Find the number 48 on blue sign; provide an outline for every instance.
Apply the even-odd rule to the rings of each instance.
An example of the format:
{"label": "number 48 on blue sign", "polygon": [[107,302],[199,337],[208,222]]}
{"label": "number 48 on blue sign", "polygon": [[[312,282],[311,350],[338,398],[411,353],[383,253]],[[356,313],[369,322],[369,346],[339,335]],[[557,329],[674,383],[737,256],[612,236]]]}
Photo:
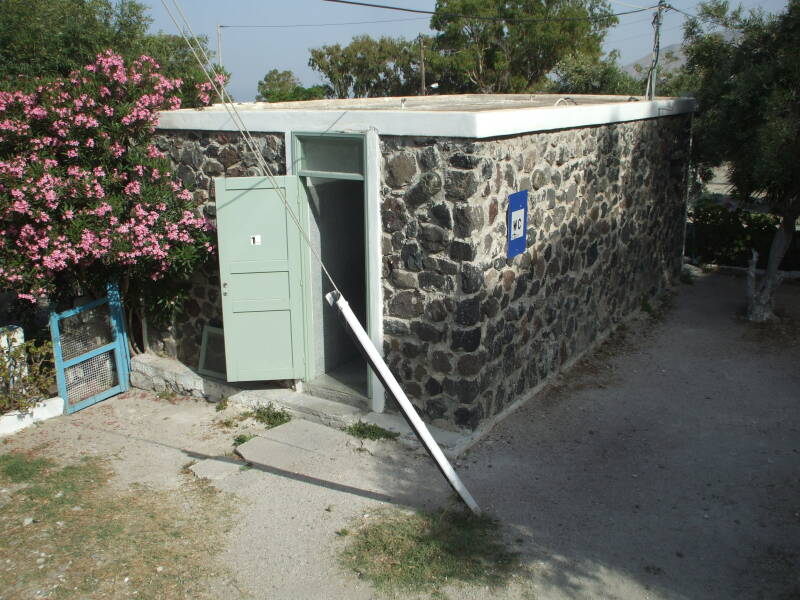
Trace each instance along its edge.
{"label": "number 48 on blue sign", "polygon": [[527,217],[527,208],[528,190],[524,190],[519,192],[509,195],[509,204],[507,220],[508,242],[508,248],[507,257],[511,258],[525,251],[526,245]]}

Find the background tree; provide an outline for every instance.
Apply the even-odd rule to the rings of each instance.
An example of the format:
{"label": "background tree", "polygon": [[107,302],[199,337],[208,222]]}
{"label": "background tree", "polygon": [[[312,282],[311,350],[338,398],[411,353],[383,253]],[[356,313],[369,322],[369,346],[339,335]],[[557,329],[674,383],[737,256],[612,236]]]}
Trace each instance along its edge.
{"label": "background tree", "polygon": [[377,40],[365,35],[354,37],[349,45],[343,47],[339,44],[328,45],[310,50],[309,66],[323,75],[327,80],[333,96],[339,98],[408,95],[413,94],[420,86],[416,75],[419,59],[417,41],[410,41],[400,38],[382,37]]}
{"label": "background tree", "polygon": [[644,80],[633,76],[623,70],[617,62],[619,53],[613,50],[608,56],[600,59],[594,59],[590,56],[580,54],[576,55],[572,54],[559,61],[552,73],[553,80],[545,87],[545,91],[568,94],[599,94],[642,95],[645,85]]}
{"label": "background tree", "polygon": [[[160,71],[165,77],[183,79],[180,95],[184,106],[197,106],[196,88],[206,81],[206,72],[199,66],[181,36],[160,33],[148,35],[147,30],[152,21],[145,5],[134,0],[0,0],[0,10],[3,17],[0,21],[0,88],[14,90],[22,88],[31,89],[40,84],[34,78],[49,79],[68,76],[71,72],[94,61],[96,55],[111,47],[128,62],[144,54],[152,57],[160,64]],[[211,54],[204,35],[196,40]]]}
{"label": "background tree", "polygon": [[302,86],[299,80],[292,71],[286,70],[282,72],[272,68],[257,85],[256,101],[279,102],[309,100],[325,98],[330,90],[325,86],[317,85],[306,88]]}
{"label": "background tree", "polygon": [[[730,11],[728,2],[715,0],[700,6],[699,18],[688,21],[685,32],[685,49],[688,57],[687,70],[698,81],[694,139],[694,159],[700,166],[709,167],[727,164],[734,193],[743,201],[756,204],[780,217],[780,224],[772,241],[765,276],[757,283],[755,273],[756,257],[751,261],[748,282],[748,316],[751,320],[762,321],[772,318],[774,292],[780,282],[779,266],[792,240],[800,210],[800,170],[796,167],[800,152],[800,1],[789,0],[786,12],[769,18],[758,12],[744,17],[741,10]],[[719,27],[732,31],[733,35],[720,33]]]}
{"label": "background tree", "polygon": [[[431,27],[439,32],[435,38],[437,68],[452,75],[443,81],[443,92],[513,93],[527,91],[542,80],[566,56],[581,56],[596,59],[602,54],[601,46],[606,30],[617,22],[606,0],[437,0]],[[470,16],[493,18],[501,16],[502,20],[477,19]]]}

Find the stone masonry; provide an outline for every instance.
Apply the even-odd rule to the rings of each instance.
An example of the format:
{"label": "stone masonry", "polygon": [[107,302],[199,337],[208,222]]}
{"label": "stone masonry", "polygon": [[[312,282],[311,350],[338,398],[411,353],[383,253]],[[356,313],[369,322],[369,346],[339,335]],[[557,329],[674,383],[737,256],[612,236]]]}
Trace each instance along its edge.
{"label": "stone masonry", "polygon": [[[681,262],[690,118],[682,116],[482,140],[382,136],[382,186],[383,268],[385,357],[413,402],[437,426],[473,429],[531,390],[589,347],[625,317],[671,285],[678,276]],[[208,216],[215,217],[212,177],[256,175],[255,162],[236,133],[161,131],[158,145],[170,155],[184,184],[196,194]],[[156,348],[196,367],[203,324],[222,326],[217,265],[195,275],[190,298],[172,330],[151,336]],[[506,216],[509,193],[529,189],[527,251],[511,260],[506,260]],[[278,175],[286,172],[283,134],[256,134],[263,154]]]}
{"label": "stone masonry", "polygon": [[[672,284],[679,273],[682,250],[690,120],[683,116],[485,140],[398,138],[383,138],[383,259],[385,357],[411,397],[433,423],[473,429],[483,420],[497,414],[587,348],[628,314]],[[529,189],[527,251],[511,260],[506,260],[506,218],[509,193]]]}

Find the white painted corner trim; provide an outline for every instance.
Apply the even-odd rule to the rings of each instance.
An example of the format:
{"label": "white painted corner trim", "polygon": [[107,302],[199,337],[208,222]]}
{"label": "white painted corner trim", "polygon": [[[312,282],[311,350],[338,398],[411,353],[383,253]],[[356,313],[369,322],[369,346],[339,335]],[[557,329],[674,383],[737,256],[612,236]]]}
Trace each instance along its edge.
{"label": "white painted corner trim", "polygon": [[[592,104],[507,108],[475,111],[461,110],[439,110],[397,109],[365,110],[293,108],[255,108],[253,103],[236,105],[247,129],[253,132],[287,133],[296,130],[311,132],[362,132],[374,129],[379,135],[456,137],[477,139],[641,120],[694,112],[695,100],[688,98],[667,98],[665,99],[611,102]],[[239,131],[225,110],[209,109],[184,109],[160,113],[159,130]]]}
{"label": "white painted corner trim", "polygon": [[10,435],[28,427],[37,422],[43,421],[63,414],[64,410],[64,400],[57,396],[52,398],[35,403],[31,410],[26,412],[12,411],[0,416],[0,437]]}

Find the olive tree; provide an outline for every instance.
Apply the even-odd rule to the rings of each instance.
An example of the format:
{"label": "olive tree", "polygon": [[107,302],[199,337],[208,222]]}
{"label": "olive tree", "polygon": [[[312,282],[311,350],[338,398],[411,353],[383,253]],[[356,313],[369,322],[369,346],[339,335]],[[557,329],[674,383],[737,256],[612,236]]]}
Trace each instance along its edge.
{"label": "olive tree", "polygon": [[734,192],[742,201],[760,206],[781,219],[771,245],[764,276],[758,281],[756,274],[757,253],[753,252],[747,284],[748,318],[754,321],[763,321],[774,318],[774,294],[782,278],[779,267],[792,241],[800,211],[800,170],[797,165],[800,151],[800,0],[789,0],[785,12],[770,16],[755,12],[746,15],[739,9],[731,11],[726,1],[713,0],[700,6],[698,18],[690,20],[686,25],[685,46],[688,58],[687,69],[698,81],[696,96],[698,103],[694,132],[694,159],[700,167],[727,165]]}

